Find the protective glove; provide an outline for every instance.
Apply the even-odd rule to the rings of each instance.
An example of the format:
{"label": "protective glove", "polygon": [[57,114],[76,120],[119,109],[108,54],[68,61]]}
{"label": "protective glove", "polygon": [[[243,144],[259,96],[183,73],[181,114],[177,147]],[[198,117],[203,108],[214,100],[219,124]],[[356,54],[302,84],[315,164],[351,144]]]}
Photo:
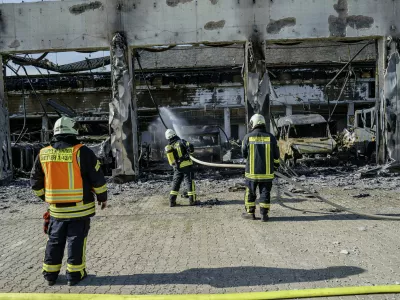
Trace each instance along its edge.
{"label": "protective glove", "polygon": [[48,230],[50,221],[50,214],[47,210],[43,215],[44,222],[43,226],[43,230],[45,234],[48,234]]}

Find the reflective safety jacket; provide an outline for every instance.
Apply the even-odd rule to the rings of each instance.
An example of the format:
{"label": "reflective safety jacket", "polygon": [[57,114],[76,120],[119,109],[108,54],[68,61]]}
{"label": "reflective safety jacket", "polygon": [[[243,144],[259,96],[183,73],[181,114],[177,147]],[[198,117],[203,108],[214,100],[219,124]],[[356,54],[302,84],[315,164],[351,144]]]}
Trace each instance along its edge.
{"label": "reflective safety jacket", "polygon": [[80,153],[79,149],[84,145],[79,144],[74,146],[63,149],[56,149],[50,146],[42,149],[39,154],[39,159],[45,176],[45,184],[44,189],[45,201],[52,204],[67,203],[74,203],[81,202],[83,198],[83,182],[80,170],[78,155],[80,156]]}
{"label": "reflective safety jacket", "polygon": [[31,173],[31,185],[35,194],[43,200],[49,203],[49,211],[51,216],[58,219],[70,219],[92,217],[95,213],[95,200],[102,202],[107,201],[107,188],[104,176],[100,167],[100,163],[94,153],[88,148],[77,141],[75,137],[56,136],[51,146],[41,149]]}
{"label": "reflective safety jacket", "polygon": [[242,145],[242,151],[243,157],[247,159],[245,173],[245,179],[257,182],[268,182],[273,180],[274,176],[275,165],[279,165],[279,150],[276,139],[271,133],[266,132],[266,129],[262,128],[256,128],[244,137]]}
{"label": "reflective safety jacket", "polygon": [[165,147],[165,151],[170,165],[176,167],[180,169],[193,165],[192,159],[191,161],[190,156],[194,151],[194,146],[182,138],[177,137],[172,139],[171,139],[170,143]]}

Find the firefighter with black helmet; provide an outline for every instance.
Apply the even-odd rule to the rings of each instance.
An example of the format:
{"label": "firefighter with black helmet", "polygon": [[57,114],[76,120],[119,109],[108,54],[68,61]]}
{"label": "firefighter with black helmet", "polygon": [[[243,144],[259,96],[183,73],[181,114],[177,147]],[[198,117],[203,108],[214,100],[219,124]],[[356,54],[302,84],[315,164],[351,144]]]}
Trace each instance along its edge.
{"label": "firefighter with black helmet", "polygon": [[77,124],[72,118],[62,117],[56,121],[54,128],[54,136],[49,147],[42,148],[36,160],[30,178],[32,188],[35,194],[49,204],[48,211],[45,215],[45,220],[49,214],[49,220],[45,224],[45,231],[48,237],[43,264],[43,275],[50,286],[55,284],[60,271],[65,247],[68,242],[67,275],[68,285],[72,286],[78,283],[87,276],[86,267],[86,245],[90,224],[90,217],[95,216],[95,198],[103,210],[107,205],[107,188],[105,179],[101,169],[100,162],[92,151],[77,140]]}
{"label": "firefighter with black helmet", "polygon": [[165,148],[165,150],[169,163],[174,169],[173,181],[169,199],[170,207],[176,206],[176,201],[182,181],[184,180],[186,184],[188,192],[189,200],[190,205],[197,205],[195,184],[194,180],[193,163],[190,156],[194,151],[193,145],[185,140],[180,138],[173,129],[166,129],[165,136],[169,143]]}
{"label": "firefighter with black helmet", "polygon": [[274,178],[274,172],[279,166],[279,150],[275,136],[267,131],[265,118],[259,114],[254,114],[250,120],[249,125],[252,131],[244,137],[242,145],[242,156],[247,159],[245,173],[246,184],[245,201],[245,206],[246,212],[242,216],[246,219],[255,220],[256,196],[256,189],[259,188],[260,196],[259,203],[260,207],[261,219],[264,223],[269,220],[270,200],[270,194],[272,187],[272,182]]}

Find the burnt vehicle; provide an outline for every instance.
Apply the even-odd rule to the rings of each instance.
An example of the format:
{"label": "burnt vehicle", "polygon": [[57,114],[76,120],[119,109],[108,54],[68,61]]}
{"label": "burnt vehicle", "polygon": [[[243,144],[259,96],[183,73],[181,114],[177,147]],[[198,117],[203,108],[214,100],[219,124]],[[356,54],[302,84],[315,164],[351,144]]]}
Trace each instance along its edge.
{"label": "burnt vehicle", "polygon": [[177,131],[181,138],[182,138],[193,144],[194,148],[194,156],[199,159],[209,162],[219,162],[222,160],[223,152],[221,139],[221,135],[219,126],[180,126]]}
{"label": "burnt vehicle", "polygon": [[336,142],[332,137],[327,122],[324,117],[318,114],[310,114],[308,115],[295,115],[283,117],[276,120],[276,125],[278,129],[278,143],[281,158],[289,165],[294,165],[299,161],[323,159],[329,158],[336,148]]}

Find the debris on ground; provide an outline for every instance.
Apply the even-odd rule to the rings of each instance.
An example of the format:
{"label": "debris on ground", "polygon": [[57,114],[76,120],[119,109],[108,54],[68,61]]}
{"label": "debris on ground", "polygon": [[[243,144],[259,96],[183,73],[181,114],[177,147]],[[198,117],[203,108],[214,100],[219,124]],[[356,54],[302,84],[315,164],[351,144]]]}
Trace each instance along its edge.
{"label": "debris on ground", "polygon": [[349,251],[347,250],[342,250],[341,249],[340,254],[343,254],[348,255],[349,253]]}
{"label": "debris on ground", "polygon": [[242,191],[246,190],[246,185],[243,183],[235,183],[235,185],[233,187],[229,187],[229,192],[233,192]]}
{"label": "debris on ground", "polygon": [[222,202],[217,199],[219,198],[214,198],[216,199],[212,199],[200,202],[198,205],[202,207],[211,207],[216,205],[220,205],[221,203]]}
{"label": "debris on ground", "polygon": [[372,196],[368,193],[359,193],[361,194],[353,195],[354,198],[363,198]]}

